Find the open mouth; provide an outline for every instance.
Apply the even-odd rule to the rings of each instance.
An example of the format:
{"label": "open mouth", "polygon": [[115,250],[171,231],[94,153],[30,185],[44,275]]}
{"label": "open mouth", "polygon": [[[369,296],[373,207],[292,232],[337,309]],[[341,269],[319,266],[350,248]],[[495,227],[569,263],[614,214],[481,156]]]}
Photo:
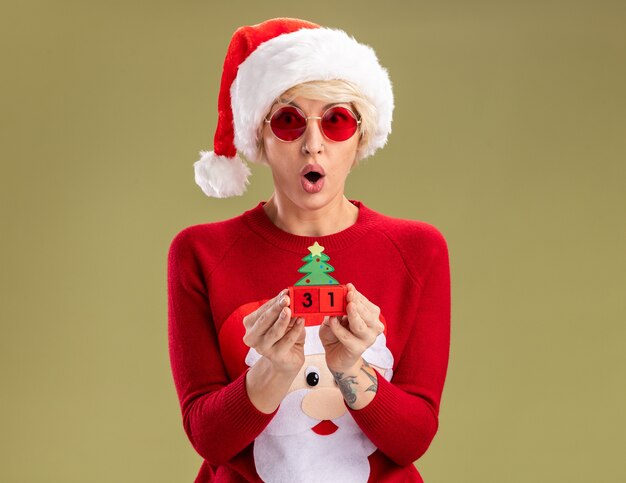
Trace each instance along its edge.
{"label": "open mouth", "polygon": [[325,180],[325,173],[323,167],[317,164],[310,164],[301,169],[301,181],[302,187],[308,194],[315,194],[321,192],[324,186]]}
{"label": "open mouth", "polygon": [[304,175],[307,180],[312,183],[316,183],[322,176],[320,173],[313,171],[310,172]]}

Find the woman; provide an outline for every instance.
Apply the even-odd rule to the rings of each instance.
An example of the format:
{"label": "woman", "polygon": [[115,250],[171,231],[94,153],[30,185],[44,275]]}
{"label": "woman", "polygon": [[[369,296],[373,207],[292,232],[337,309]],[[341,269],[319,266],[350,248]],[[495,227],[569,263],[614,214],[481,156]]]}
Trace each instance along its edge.
{"label": "woman", "polygon": [[[423,481],[413,463],[426,451],[438,428],[439,405],[448,363],[450,316],[449,258],[445,239],[435,227],[423,222],[389,218],[344,195],[345,182],[352,166],[384,145],[391,128],[393,101],[389,79],[372,50],[343,33],[300,20],[280,18],[236,30],[225,60],[218,107],[219,113],[214,152],[205,152],[195,165],[196,181],[208,196],[224,197],[242,194],[250,171],[236,154],[271,167],[275,191],[269,199],[237,217],[221,222],[195,225],[182,230],[171,243],[168,260],[169,329],[170,358],[187,437],[204,460],[196,481]],[[343,311],[333,312],[338,302]]]}

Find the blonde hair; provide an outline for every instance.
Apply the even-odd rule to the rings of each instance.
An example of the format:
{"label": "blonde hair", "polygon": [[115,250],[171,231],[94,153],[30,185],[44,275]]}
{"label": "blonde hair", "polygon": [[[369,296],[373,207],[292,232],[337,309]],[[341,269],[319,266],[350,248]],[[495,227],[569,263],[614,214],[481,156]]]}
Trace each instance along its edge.
{"label": "blonde hair", "polygon": [[[359,131],[360,138],[357,153],[357,162],[363,157],[363,153],[369,142],[370,137],[377,125],[377,112],[373,103],[366,98],[352,83],[338,79],[331,80],[318,80],[301,83],[290,88],[276,99],[270,108],[275,104],[281,102],[290,103],[296,96],[316,100],[351,104],[357,115],[361,120]],[[263,131],[265,123],[263,121],[257,132],[257,160],[262,164],[266,164],[263,140]]]}

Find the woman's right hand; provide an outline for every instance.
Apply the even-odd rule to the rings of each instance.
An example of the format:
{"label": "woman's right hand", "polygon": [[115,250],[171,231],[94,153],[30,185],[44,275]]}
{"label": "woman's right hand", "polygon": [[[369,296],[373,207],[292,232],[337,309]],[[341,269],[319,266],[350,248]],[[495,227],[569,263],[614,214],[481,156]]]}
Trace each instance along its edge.
{"label": "woman's right hand", "polygon": [[290,301],[286,288],[275,297],[269,300],[255,311],[245,316],[243,322],[246,331],[242,341],[248,346],[253,348],[262,356],[266,358],[271,362],[275,369],[282,372],[297,373],[305,362],[304,348],[305,332],[303,318],[291,318]]}

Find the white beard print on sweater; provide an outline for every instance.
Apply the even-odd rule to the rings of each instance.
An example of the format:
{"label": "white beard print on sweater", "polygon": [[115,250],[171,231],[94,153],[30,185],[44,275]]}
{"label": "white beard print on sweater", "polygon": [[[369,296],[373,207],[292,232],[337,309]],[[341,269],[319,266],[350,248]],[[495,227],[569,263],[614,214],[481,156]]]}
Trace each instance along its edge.
{"label": "white beard print on sweater", "polygon": [[367,482],[370,472],[368,457],[376,448],[358,426],[348,411],[332,422],[339,428],[331,435],[318,435],[311,428],[321,422],[306,415],[301,408],[302,400],[311,389],[300,389],[288,394],[282,402],[277,413],[270,423],[254,442],[254,458],[257,472],[263,481],[270,483],[291,483],[295,482],[312,483],[320,482],[327,483],[339,482],[346,483]]}

